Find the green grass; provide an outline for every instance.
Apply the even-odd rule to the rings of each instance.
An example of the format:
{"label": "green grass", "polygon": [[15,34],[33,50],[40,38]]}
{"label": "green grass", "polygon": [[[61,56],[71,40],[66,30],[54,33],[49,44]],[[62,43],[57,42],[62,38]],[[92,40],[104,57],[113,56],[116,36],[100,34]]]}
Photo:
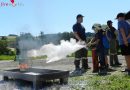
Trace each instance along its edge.
{"label": "green grass", "polygon": [[31,57],[32,60],[41,59],[46,59],[48,57],[46,56],[40,56],[38,57]]}
{"label": "green grass", "polygon": [[92,55],[92,51],[90,49],[88,52],[88,57],[91,57]]}
{"label": "green grass", "polygon": [[100,76],[96,75],[92,76],[84,75],[86,76],[74,77],[69,79],[69,83],[72,89],[73,90],[130,90],[130,76],[128,76],[123,73],[119,72],[114,72],[114,74],[105,76]]}
{"label": "green grass", "polygon": [[[0,59],[1,61],[4,60],[14,60],[15,59],[15,55],[11,56],[7,55],[0,55]],[[39,56],[41,57],[34,57],[30,58],[33,60],[40,59],[46,59],[48,57],[44,56]]]}
{"label": "green grass", "polygon": [[0,60],[14,60],[15,56],[4,55],[0,55]]}
{"label": "green grass", "polygon": [[[88,52],[88,57],[91,57],[92,55],[92,51],[90,49]],[[68,57],[74,57],[74,53],[70,54],[72,55],[68,55]]]}
{"label": "green grass", "polygon": [[[14,54],[14,56],[6,55],[0,55],[0,60],[14,60],[15,56]],[[48,57],[46,56],[42,56],[38,57],[32,57],[31,59],[35,60],[36,59],[46,59]],[[91,51],[89,49],[88,53],[88,57],[91,57]],[[70,57],[74,57],[74,53],[70,55],[67,56]]]}
{"label": "green grass", "polygon": [[7,39],[8,37],[8,41],[15,41],[16,39],[16,37],[14,36],[8,36]]}

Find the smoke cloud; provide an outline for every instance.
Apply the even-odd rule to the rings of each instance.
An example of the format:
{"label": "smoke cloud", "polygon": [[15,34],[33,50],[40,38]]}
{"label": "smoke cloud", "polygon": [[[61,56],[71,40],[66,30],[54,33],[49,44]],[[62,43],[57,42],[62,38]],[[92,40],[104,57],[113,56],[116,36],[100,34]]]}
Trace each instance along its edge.
{"label": "smoke cloud", "polygon": [[75,39],[70,39],[70,41],[61,40],[60,44],[59,45],[55,45],[51,43],[49,44],[44,45],[38,49],[33,49],[29,51],[28,50],[27,56],[30,57],[44,56],[45,54],[47,57],[47,63],[48,63],[60,60],[66,58],[66,56],[71,54],[72,53],[73,53],[78,50],[82,48],[83,48],[87,47],[85,45],[81,45],[81,43],[77,43]]}

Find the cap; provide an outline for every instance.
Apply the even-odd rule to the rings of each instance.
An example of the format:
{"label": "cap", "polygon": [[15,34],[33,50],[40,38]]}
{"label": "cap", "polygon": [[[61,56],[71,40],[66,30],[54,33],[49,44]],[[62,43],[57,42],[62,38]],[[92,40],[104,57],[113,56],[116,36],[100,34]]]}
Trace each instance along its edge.
{"label": "cap", "polygon": [[108,19],[107,24],[109,24],[113,23],[110,19],[109,21]]}
{"label": "cap", "polygon": [[76,18],[83,17],[84,17],[82,14],[78,14]]}
{"label": "cap", "polygon": [[125,16],[126,21],[127,20],[130,19],[130,11],[128,11]]}
{"label": "cap", "polygon": [[125,17],[125,13],[118,13],[116,19],[118,19],[120,17]]}

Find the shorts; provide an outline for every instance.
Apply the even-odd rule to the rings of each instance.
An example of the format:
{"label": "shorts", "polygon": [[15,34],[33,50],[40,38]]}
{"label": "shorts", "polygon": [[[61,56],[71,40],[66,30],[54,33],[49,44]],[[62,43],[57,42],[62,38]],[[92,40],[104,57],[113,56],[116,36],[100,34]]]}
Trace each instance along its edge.
{"label": "shorts", "polygon": [[75,52],[75,58],[78,59],[87,59],[87,54],[88,52],[86,48],[83,48]]}
{"label": "shorts", "polygon": [[125,44],[121,45],[120,46],[121,50],[121,54],[124,55],[130,55],[130,44],[129,42],[128,46],[123,45]]}

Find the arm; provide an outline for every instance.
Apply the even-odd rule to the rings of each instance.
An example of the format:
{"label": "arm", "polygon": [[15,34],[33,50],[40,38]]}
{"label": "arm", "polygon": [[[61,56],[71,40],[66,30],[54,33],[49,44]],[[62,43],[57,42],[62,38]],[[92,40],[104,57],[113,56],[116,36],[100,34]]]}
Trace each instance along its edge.
{"label": "arm", "polygon": [[98,39],[94,42],[90,44],[92,45],[95,45],[99,43],[100,39]]}
{"label": "arm", "polygon": [[127,41],[130,37],[130,33],[127,37]]}
{"label": "arm", "polygon": [[82,41],[82,40],[77,33],[78,32],[74,32],[74,35],[76,38],[77,39],[80,41]]}
{"label": "arm", "polygon": [[93,41],[95,38],[94,36],[87,45],[89,48],[91,46]]}
{"label": "arm", "polygon": [[126,35],[123,28],[120,28],[120,32],[122,36],[124,44],[127,46],[128,46],[128,43]]}
{"label": "arm", "polygon": [[94,36],[90,41],[89,43],[92,43],[95,38]]}
{"label": "arm", "polygon": [[108,31],[105,32],[107,33],[105,33],[108,40],[109,42],[110,40],[110,39],[108,35]]}
{"label": "arm", "polygon": [[73,28],[73,32],[75,37],[78,41],[82,41],[82,40],[78,34],[79,27],[76,25],[74,25]]}

